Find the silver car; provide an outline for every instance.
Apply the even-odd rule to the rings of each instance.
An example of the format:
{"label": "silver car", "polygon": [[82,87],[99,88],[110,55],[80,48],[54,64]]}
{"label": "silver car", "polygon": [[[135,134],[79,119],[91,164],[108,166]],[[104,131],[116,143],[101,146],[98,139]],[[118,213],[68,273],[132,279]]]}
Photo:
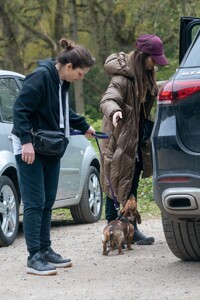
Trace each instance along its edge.
{"label": "silver car", "polygon": [[[102,191],[100,186],[99,173],[100,166],[98,157],[90,142],[83,136],[70,136],[68,146],[66,152],[61,161],[61,167],[58,191],[55,204],[53,208],[70,208],[73,219],[76,223],[92,223],[98,221],[101,217],[103,201]],[[23,82],[24,76],[18,73],[0,70],[0,246],[9,246],[15,239],[18,231],[19,221],[19,215],[23,213],[23,205],[21,199],[17,178],[15,158],[13,152],[11,131],[12,129],[12,110],[14,102],[19,92]]]}

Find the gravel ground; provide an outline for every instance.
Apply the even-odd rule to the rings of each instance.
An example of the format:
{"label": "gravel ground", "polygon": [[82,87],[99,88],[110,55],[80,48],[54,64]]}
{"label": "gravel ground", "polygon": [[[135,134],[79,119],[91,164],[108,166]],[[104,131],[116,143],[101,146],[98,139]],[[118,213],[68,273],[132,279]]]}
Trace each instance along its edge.
{"label": "gravel ground", "polygon": [[34,299],[41,300],[61,299],[78,300],[121,300],[125,299],[156,300],[168,299],[173,300],[177,299],[194,300],[200,299],[200,288],[198,280],[200,273],[199,263],[191,262],[184,262],[175,257],[170,251],[166,243],[162,230],[160,219],[150,219],[142,222],[140,229],[146,234],[150,234],[154,236],[156,240],[154,245],[148,246],[142,246],[134,245],[134,251],[125,251],[124,255],[118,255],[116,250],[107,256],[102,255],[101,233],[106,224],[104,220],[94,224],[80,225],[74,225],[64,221],[60,222],[56,221],[52,223],[52,245],[53,249],[63,255],[72,259],[74,267],[66,269],[58,269],[58,274],[54,276],[43,277],[39,276],[27,275],[25,271],[27,253],[22,231],[20,231],[14,244],[7,248],[0,248],[0,260],[1,264],[0,281],[0,300],[30,300]]}

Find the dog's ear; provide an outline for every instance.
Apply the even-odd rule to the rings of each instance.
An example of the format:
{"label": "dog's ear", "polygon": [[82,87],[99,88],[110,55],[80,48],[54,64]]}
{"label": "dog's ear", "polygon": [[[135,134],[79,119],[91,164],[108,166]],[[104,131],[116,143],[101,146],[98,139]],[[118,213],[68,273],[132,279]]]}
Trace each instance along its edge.
{"label": "dog's ear", "polygon": [[142,220],[141,222],[141,217],[137,209],[135,212],[135,214],[136,220],[138,224],[141,224]]}
{"label": "dog's ear", "polygon": [[129,199],[127,200],[133,201],[137,203],[137,200],[133,194],[129,197]]}

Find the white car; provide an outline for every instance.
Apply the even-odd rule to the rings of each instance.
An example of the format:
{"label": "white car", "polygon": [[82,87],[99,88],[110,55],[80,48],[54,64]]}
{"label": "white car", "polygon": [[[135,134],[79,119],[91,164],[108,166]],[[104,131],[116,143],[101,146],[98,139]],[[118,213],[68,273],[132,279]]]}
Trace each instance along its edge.
{"label": "white car", "polygon": [[[70,136],[68,146],[66,152],[61,161],[61,167],[58,191],[55,203],[53,208],[70,208],[73,219],[76,223],[92,223],[98,221],[101,217],[103,202],[102,190],[100,185],[99,174],[100,165],[98,157],[90,142],[83,136]],[[13,243],[17,235],[19,223],[19,215],[23,214],[23,210],[17,177],[15,158],[13,152],[11,131],[13,126],[12,121],[12,113],[13,105],[23,83],[24,76],[18,73],[0,70],[0,246],[8,246]]]}

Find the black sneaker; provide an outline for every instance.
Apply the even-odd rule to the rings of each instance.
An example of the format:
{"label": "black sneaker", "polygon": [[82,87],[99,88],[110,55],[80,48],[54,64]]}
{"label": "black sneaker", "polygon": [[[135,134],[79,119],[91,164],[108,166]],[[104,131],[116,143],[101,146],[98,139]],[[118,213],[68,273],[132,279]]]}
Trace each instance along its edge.
{"label": "black sneaker", "polygon": [[54,252],[52,248],[51,247],[47,247],[49,248],[43,253],[43,258],[50,264],[55,267],[59,268],[64,268],[71,267],[72,265],[72,263],[70,259],[66,259],[62,258],[62,256]]}
{"label": "black sneaker", "polygon": [[150,245],[154,243],[155,241],[154,237],[147,237],[141,232],[137,229],[135,229],[133,239],[131,243],[131,244],[144,245]]}
{"label": "black sneaker", "polygon": [[42,276],[55,275],[57,274],[57,272],[56,268],[51,265],[45,261],[41,253],[42,252],[37,252],[30,260],[28,257],[27,264],[27,274],[40,275]]}

